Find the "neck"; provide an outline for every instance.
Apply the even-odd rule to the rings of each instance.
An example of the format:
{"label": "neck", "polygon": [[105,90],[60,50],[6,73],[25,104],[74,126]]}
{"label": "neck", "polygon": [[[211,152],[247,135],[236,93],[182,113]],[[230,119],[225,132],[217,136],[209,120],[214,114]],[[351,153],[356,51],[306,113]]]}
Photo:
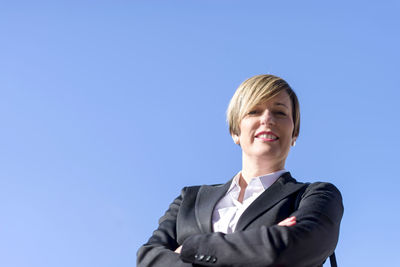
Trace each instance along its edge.
{"label": "neck", "polygon": [[242,157],[242,169],[241,176],[246,182],[248,184],[252,178],[271,173],[284,169],[285,164],[285,160],[279,161],[273,161],[257,157],[258,158],[251,158],[243,154]]}

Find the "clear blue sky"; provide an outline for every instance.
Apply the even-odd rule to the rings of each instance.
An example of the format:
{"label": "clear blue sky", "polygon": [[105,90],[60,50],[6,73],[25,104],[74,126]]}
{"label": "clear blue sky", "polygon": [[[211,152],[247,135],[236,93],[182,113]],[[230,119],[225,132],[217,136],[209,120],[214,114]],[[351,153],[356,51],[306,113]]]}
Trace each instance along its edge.
{"label": "clear blue sky", "polygon": [[136,251],[150,236],[159,218],[184,185],[224,183],[241,168],[241,152],[230,138],[225,120],[225,110],[234,91],[243,80],[256,74],[269,73],[281,76],[290,83],[300,98],[302,117],[300,137],[287,162],[286,168],[300,181],[330,181],[340,188],[344,198],[345,211],[337,253],[340,266],[396,266],[400,238],[398,205],[400,132],[399,120],[400,5],[398,1],[277,1],[116,1],[2,1],[0,8],[0,267],[82,267],[135,266]]}

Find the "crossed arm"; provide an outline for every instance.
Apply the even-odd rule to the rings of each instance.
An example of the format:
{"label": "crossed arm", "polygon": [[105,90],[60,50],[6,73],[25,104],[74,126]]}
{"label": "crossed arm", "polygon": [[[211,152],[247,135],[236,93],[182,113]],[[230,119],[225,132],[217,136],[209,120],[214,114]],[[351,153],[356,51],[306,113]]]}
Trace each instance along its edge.
{"label": "crossed arm", "polygon": [[[278,226],[284,226],[288,227],[292,226],[296,224],[296,217],[294,216],[290,216],[292,217],[289,217],[285,219],[279,223],[278,222]],[[182,245],[181,245],[173,252],[180,254],[180,253],[182,249]]]}
{"label": "crossed arm", "polygon": [[[325,183],[317,183],[309,186],[303,195],[298,208],[290,217],[275,225],[240,231],[230,234],[217,233],[197,234],[188,237],[181,246],[177,243],[175,230],[171,230],[176,223],[176,217],[182,198],[177,198],[165,215],[160,221],[160,225],[148,243],[141,248],[138,253],[138,266],[179,266],[183,267],[196,266],[308,266],[319,266],[333,252],[337,242],[340,222],[343,211],[342,200],[339,192],[333,185]],[[195,255],[213,255],[218,259],[214,263],[197,260]]]}

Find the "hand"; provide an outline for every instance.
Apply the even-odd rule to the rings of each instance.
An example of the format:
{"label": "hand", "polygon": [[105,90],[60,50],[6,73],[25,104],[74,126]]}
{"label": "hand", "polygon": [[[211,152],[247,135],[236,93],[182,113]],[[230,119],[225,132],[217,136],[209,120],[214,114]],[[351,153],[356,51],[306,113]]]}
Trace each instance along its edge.
{"label": "hand", "polygon": [[180,253],[182,249],[182,245],[178,247],[174,252],[180,254]]}
{"label": "hand", "polygon": [[294,216],[290,217],[289,217],[285,219],[279,223],[278,222],[278,226],[289,226],[287,227],[294,226],[296,223],[296,217]]}

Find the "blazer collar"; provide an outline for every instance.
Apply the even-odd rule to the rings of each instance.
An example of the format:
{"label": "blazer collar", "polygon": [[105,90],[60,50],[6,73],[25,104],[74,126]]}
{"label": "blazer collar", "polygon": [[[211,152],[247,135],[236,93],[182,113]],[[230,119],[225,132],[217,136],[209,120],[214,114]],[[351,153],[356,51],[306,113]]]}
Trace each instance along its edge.
{"label": "blazer collar", "polygon": [[299,183],[291,177],[290,172],[286,172],[281,175],[280,178],[262,193],[244,212],[239,219],[235,231],[243,230],[253,221],[260,215],[267,211],[280,201],[288,196],[301,189],[304,185],[304,183]]}
{"label": "blazer collar", "polygon": [[[243,230],[254,220],[261,214],[267,211],[277,203],[291,194],[301,189],[305,185],[302,183],[297,183],[295,179],[292,178],[289,172],[287,172],[282,174],[278,180],[274,183],[257,198],[245,211],[240,218],[236,227],[235,231]],[[214,186],[206,185],[201,186],[199,190],[195,205],[195,213],[197,222],[199,227],[203,233],[209,233],[213,231],[212,226],[212,213],[217,203],[226,193],[230,187],[232,180],[231,178],[226,184]]]}
{"label": "blazer collar", "polygon": [[203,233],[209,233],[213,231],[212,226],[212,215],[214,208],[219,200],[225,195],[229,188],[231,184],[233,177],[225,184],[213,186],[208,185],[204,185],[200,187],[196,200],[195,207],[195,213],[197,222],[199,227]]}

